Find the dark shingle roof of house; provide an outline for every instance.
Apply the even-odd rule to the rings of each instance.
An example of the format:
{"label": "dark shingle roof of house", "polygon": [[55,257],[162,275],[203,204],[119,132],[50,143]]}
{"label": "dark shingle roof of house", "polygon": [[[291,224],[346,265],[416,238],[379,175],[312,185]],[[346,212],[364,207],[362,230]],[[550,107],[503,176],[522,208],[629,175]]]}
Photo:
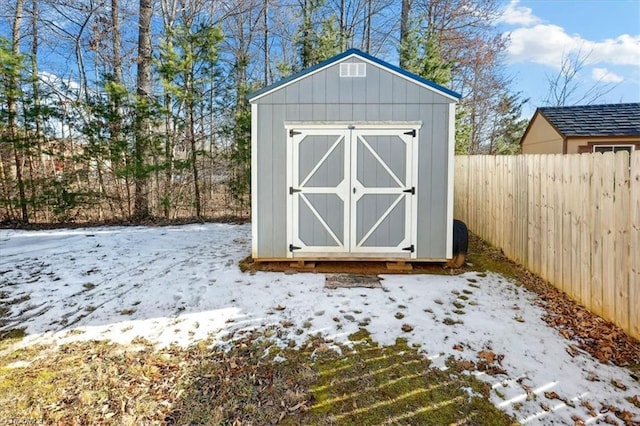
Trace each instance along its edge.
{"label": "dark shingle roof of house", "polygon": [[539,112],[564,136],[631,136],[640,135],[640,103],[621,103],[615,104],[555,107],[539,107]]}

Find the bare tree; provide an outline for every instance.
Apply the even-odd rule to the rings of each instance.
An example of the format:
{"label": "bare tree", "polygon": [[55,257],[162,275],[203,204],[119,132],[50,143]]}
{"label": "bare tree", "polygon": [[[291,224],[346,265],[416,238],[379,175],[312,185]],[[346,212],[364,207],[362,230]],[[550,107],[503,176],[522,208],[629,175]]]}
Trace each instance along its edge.
{"label": "bare tree", "polygon": [[618,84],[605,82],[602,77],[591,85],[587,86],[579,81],[580,74],[585,68],[593,51],[585,52],[581,48],[574,52],[563,53],[559,71],[554,74],[547,74],[546,76],[549,87],[547,94],[544,100],[544,104],[550,106],[561,106],[585,104],[593,104],[611,92]]}

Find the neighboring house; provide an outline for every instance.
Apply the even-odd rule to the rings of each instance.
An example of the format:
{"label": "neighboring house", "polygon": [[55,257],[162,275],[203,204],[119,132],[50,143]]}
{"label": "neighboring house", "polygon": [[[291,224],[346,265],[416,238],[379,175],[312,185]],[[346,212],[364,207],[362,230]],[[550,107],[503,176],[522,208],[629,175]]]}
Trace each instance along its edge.
{"label": "neighboring house", "polygon": [[601,152],[625,150],[630,151],[640,148],[640,103],[622,103],[616,104],[555,107],[542,107],[537,109],[526,130],[520,142],[522,154],[558,153],[567,154],[593,152]]}

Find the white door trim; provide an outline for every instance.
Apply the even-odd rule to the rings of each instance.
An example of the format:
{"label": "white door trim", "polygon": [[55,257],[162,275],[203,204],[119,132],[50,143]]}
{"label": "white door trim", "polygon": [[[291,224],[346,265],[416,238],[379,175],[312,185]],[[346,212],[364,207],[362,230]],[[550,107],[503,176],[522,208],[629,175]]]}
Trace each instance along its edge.
{"label": "white door trim", "polygon": [[[422,122],[418,121],[403,122],[285,122],[285,128],[287,140],[286,153],[286,191],[296,185],[303,187],[340,143],[344,139],[344,179],[338,186],[330,188],[313,187],[291,196],[287,196],[286,212],[287,218],[287,243],[301,249],[287,250],[287,258],[303,257],[313,252],[316,258],[318,253],[327,253],[327,257],[341,253],[356,253],[361,256],[367,253],[379,255],[386,253],[393,257],[404,257],[417,258],[416,240],[417,236],[417,209],[418,137]],[[398,190],[398,196],[361,240],[361,244],[365,242],[394,208],[401,202],[407,203],[405,210],[405,234],[402,242],[396,247],[363,247],[357,244],[355,202],[365,194],[390,194]],[[404,184],[404,176],[398,177],[362,136],[371,136],[380,135],[399,136],[406,144],[405,162],[408,186]],[[365,189],[357,180],[357,156],[355,150],[359,139],[366,148],[399,186],[394,188],[371,187]],[[305,195],[314,193],[322,194],[334,193],[344,202],[343,223],[343,245],[340,244],[340,236],[336,236],[321,216],[313,207]],[[338,245],[334,246],[307,246],[298,238],[299,212],[301,199]],[[298,176],[299,144],[305,136],[314,135],[337,136],[336,140],[306,176]],[[415,135],[398,134],[398,130],[415,131]],[[401,250],[406,246],[414,246],[413,252]],[[413,187],[414,195],[401,192]],[[290,137],[290,131],[296,132]],[[351,191],[355,187],[356,195]]]}

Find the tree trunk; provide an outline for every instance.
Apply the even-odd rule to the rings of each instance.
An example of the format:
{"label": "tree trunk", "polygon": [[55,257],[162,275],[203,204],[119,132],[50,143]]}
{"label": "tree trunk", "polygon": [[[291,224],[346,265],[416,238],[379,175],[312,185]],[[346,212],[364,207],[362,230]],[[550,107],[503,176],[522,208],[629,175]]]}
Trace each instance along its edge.
{"label": "tree trunk", "polygon": [[[163,207],[163,214],[165,218],[169,219],[171,215],[172,200],[177,198],[173,190],[174,143],[177,134],[174,120],[171,113],[166,113],[164,123],[165,128],[164,149],[165,158],[164,177],[164,186],[162,194],[163,199],[162,203]],[[176,1],[162,0],[161,5],[163,21],[166,29],[174,29],[177,10],[177,6]],[[172,99],[171,93],[165,89],[163,100],[166,111],[171,111]],[[167,51],[171,52],[173,49],[173,41],[171,37],[167,37],[168,46]]]}
{"label": "tree trunk", "polygon": [[269,29],[268,18],[269,4],[269,0],[264,0],[263,9],[264,40],[264,86],[267,86],[269,83],[269,73],[270,69],[269,50],[269,43],[268,45],[269,37]]}
{"label": "tree trunk", "polygon": [[134,154],[135,168],[135,187],[134,216],[138,219],[144,219],[150,216],[148,189],[148,180],[145,165],[149,141],[148,127],[149,117],[149,109],[151,101],[151,66],[152,62],[151,47],[151,27],[152,7],[151,0],[139,0],[139,7],[138,61],[137,68],[137,99]]}
{"label": "tree trunk", "polygon": [[301,58],[301,65],[303,69],[311,65],[312,45],[311,39],[312,29],[311,27],[312,23],[312,9],[311,0],[304,0],[303,5],[303,22]]}
{"label": "tree trunk", "polygon": [[340,49],[345,52],[346,48],[346,17],[345,0],[340,0],[340,24],[339,22],[340,30],[339,38],[340,42]]}
{"label": "tree trunk", "polygon": [[199,176],[197,164],[197,143],[195,134],[194,107],[193,102],[189,106],[189,137],[191,148],[191,154],[192,170],[194,182],[194,199],[197,219],[201,217],[201,202],[200,195]]}
{"label": "tree trunk", "polygon": [[365,22],[364,37],[364,41],[363,46],[366,53],[370,53],[371,43],[371,32],[372,4],[372,0],[367,0],[367,9]]}
{"label": "tree trunk", "polygon": [[[111,11],[112,59],[113,83],[119,86],[123,84],[122,58],[121,51],[121,36],[119,14],[119,0],[111,0]],[[110,143],[118,147],[122,136],[122,101],[119,95],[115,95],[110,99],[111,119],[109,120],[110,138]],[[112,163],[111,171],[113,183],[113,189],[116,193],[116,196],[121,214],[125,215],[125,208],[123,203],[123,199],[128,191],[122,191],[122,179],[117,177],[116,170],[126,164],[120,153],[120,148],[115,148],[109,158]],[[128,187],[128,180],[125,173],[124,183]],[[131,203],[128,199],[126,203]]]}
{"label": "tree trunk", "polygon": [[[14,159],[16,171],[16,178],[18,186],[20,208],[23,222],[28,223],[29,220],[23,175],[23,165],[21,152],[22,148],[18,140],[17,117],[17,94],[20,85],[19,82],[20,69],[18,66],[12,73],[10,77],[9,88],[7,96],[8,122],[8,129],[14,152]],[[23,10],[24,4],[24,0],[17,0],[15,13],[12,30],[12,55],[17,58],[20,52],[19,44]]]}
{"label": "tree trunk", "polygon": [[36,135],[38,151],[42,168],[42,172],[45,172],[45,165],[42,161],[42,155],[41,144],[43,136],[42,127],[43,129],[42,120],[40,94],[39,78],[38,74],[37,59],[39,43],[38,40],[38,32],[37,21],[39,14],[39,0],[32,0],[32,5],[31,28],[32,32],[31,53],[31,64],[33,95],[34,106],[36,110],[35,119]]}
{"label": "tree trunk", "polygon": [[406,60],[407,60],[405,51],[410,27],[410,19],[412,4],[412,0],[402,0],[401,16],[400,29],[400,45],[399,66],[402,68],[406,67]]}
{"label": "tree trunk", "polygon": [[121,46],[120,26],[119,17],[119,0],[111,0],[111,9],[112,43],[114,82],[118,84],[122,84],[123,77],[122,74],[122,57],[120,52]]}

